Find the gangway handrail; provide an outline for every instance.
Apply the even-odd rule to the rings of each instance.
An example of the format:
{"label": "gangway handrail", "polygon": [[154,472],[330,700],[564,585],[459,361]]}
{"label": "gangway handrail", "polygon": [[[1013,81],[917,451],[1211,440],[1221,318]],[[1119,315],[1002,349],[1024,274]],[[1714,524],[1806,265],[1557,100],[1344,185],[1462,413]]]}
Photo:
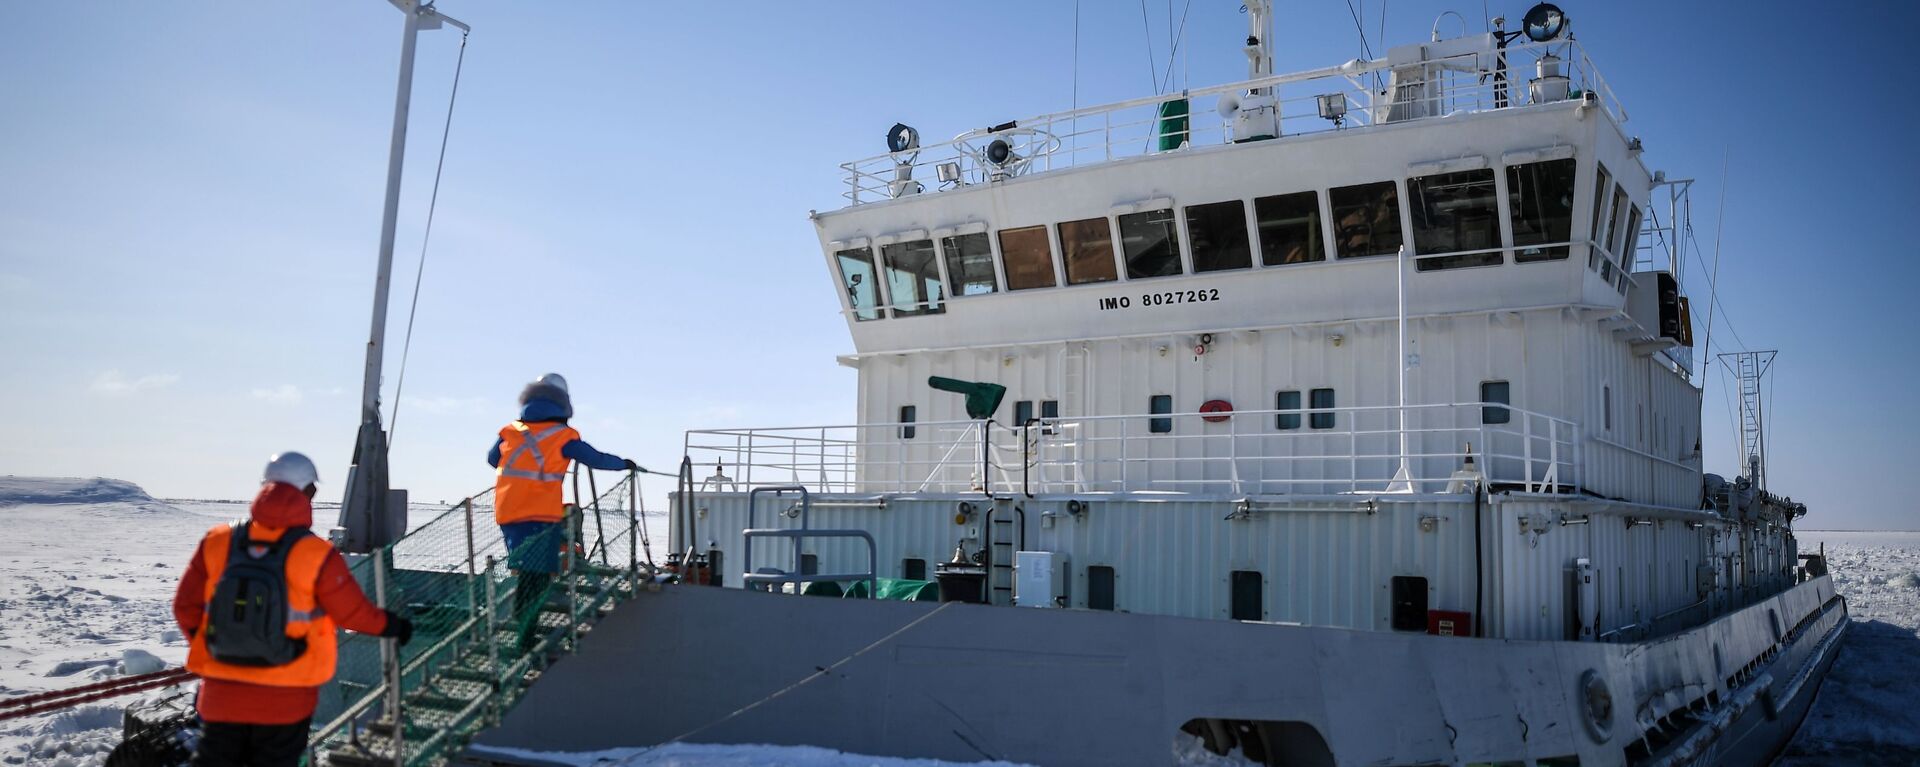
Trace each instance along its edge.
{"label": "gangway handrail", "polygon": [[[805,583],[823,581],[867,580],[869,596],[877,597],[877,545],[871,534],[863,530],[841,529],[810,529],[811,494],[805,486],[796,484],[755,487],[749,490],[747,501],[748,520],[746,528],[742,530],[743,542],[743,584]],[[813,574],[789,572],[757,573],[753,566],[753,538],[792,538],[794,567],[799,568],[802,561],[801,541],[808,538],[860,538],[867,543],[869,565],[865,573],[827,574]],[[755,528],[758,495],[765,493],[780,495],[796,491],[801,495],[800,508],[801,527],[797,528]]]}

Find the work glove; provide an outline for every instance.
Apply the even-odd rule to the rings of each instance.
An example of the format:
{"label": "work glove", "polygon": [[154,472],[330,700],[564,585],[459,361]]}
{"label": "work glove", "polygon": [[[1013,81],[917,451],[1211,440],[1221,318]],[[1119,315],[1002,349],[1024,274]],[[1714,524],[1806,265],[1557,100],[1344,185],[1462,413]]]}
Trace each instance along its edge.
{"label": "work glove", "polygon": [[643,467],[640,467],[637,463],[630,459],[626,459],[623,467],[629,472],[640,471],[645,471]]}
{"label": "work glove", "polygon": [[414,628],[412,622],[407,618],[389,609],[386,613],[386,624],[379,636],[386,638],[394,638],[400,646],[406,645],[412,637]]}

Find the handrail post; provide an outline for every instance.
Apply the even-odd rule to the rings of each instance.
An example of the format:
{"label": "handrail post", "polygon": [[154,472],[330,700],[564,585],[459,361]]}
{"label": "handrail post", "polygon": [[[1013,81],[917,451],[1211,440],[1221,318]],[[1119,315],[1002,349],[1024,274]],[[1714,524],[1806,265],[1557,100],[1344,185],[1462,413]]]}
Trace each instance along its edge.
{"label": "handrail post", "polygon": [[566,562],[565,575],[567,583],[567,608],[568,616],[567,637],[571,646],[577,646],[577,636],[578,618],[577,579],[582,552],[577,549],[576,543],[579,539],[581,528],[580,510],[577,509],[564,529],[568,537],[565,543]]}
{"label": "handrail post", "polygon": [[639,514],[638,474],[637,470],[629,472],[629,566],[628,570],[629,576],[630,596],[637,595],[639,590],[638,581],[638,529],[643,520]]}
{"label": "handrail post", "polygon": [[[393,763],[398,767],[404,767],[404,719],[400,669],[397,641],[393,638],[380,638],[381,658],[386,685],[386,704],[392,727],[391,739]],[[387,585],[388,558],[394,550],[389,546],[376,549],[373,553],[374,581],[376,596],[376,606],[385,610],[388,604]]]}
{"label": "handrail post", "polygon": [[473,521],[473,500],[471,496],[461,501],[464,512],[466,551],[465,565],[468,573],[467,594],[467,616],[471,619],[476,613],[476,593],[475,589],[476,569],[475,558],[476,554]]}
{"label": "handrail post", "polygon": [[[497,595],[495,578],[496,568],[496,559],[490,555],[486,559],[484,582],[486,600],[484,612],[486,622],[485,631],[489,675],[493,679],[497,692],[504,690],[504,680],[500,676],[497,635],[499,628],[496,611]],[[499,712],[497,708],[489,705],[489,719],[497,718]]]}

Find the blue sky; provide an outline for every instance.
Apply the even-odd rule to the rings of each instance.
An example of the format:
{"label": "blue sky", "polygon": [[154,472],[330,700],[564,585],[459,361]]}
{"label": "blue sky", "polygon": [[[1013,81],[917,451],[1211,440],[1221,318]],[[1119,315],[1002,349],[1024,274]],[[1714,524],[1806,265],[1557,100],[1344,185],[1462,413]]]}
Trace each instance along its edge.
{"label": "blue sky", "polygon": [[[887,125],[903,120],[932,137],[1068,106],[1075,90],[1073,3],[543,3],[443,0],[444,11],[474,24],[395,440],[394,471],[419,499],[452,499],[491,483],[482,456],[526,378],[557,369],[573,381],[581,431],[599,447],[663,467],[675,463],[682,430],[697,427],[848,422],[852,416],[854,375],[831,361],[850,347],[806,212],[838,204],[837,163],[879,152]],[[380,212],[401,17],[381,1],[278,3],[8,3],[0,6],[0,308],[0,387],[14,439],[0,441],[0,473],[120,476],[167,497],[248,496],[266,454],[291,447],[312,453],[337,491],[351,450]],[[1920,514],[1898,485],[1920,458],[1920,418],[1908,390],[1920,374],[1909,292],[1920,272],[1901,229],[1919,202],[1914,102],[1896,95],[1915,70],[1892,44],[1806,29],[1850,25],[1786,3],[1564,3],[1578,36],[1626,105],[1650,167],[1697,179],[1694,222],[1710,252],[1723,156],[1729,156],[1721,297],[1732,323],[1716,322],[1715,349],[1778,348],[1771,485],[1813,505],[1812,527],[1920,529]],[[1081,3],[1077,70],[1082,105],[1150,94],[1147,38],[1165,67],[1168,7],[1149,1],[1149,33],[1136,3]],[[388,401],[459,33],[423,36],[399,244]],[[1280,70],[1321,67],[1363,55],[1345,2],[1280,2],[1276,36]],[[1241,78],[1244,20],[1231,0],[1193,2],[1175,79],[1201,86]],[[1389,4],[1384,37],[1395,44],[1421,40],[1445,9],[1478,19],[1478,4],[1401,1]],[[1731,425],[1716,376],[1706,395],[1709,470],[1733,472]],[[1850,6],[1881,29],[1908,29],[1920,14],[1906,3]],[[1369,43],[1380,53],[1381,2],[1362,7]],[[1525,3],[1490,9],[1517,18]]]}

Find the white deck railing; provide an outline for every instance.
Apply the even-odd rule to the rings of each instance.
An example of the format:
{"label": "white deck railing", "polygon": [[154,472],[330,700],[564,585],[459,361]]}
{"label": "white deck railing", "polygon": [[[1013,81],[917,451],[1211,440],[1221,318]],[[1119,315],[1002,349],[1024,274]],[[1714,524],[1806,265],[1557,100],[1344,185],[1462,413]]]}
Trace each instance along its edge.
{"label": "white deck railing", "polygon": [[[1018,120],[999,126],[967,131],[950,140],[902,152],[882,154],[843,164],[847,188],[842,195],[855,205],[1076,166],[1159,153],[1162,142],[1187,147],[1232,143],[1235,138],[1218,112],[1222,96],[1243,100],[1249,91],[1273,88],[1284,136],[1445,117],[1453,114],[1532,105],[1528,86],[1542,55],[1558,56],[1572,94],[1593,93],[1600,107],[1624,123],[1627,113],[1576,41],[1562,40],[1478,51],[1396,67],[1383,58],[1084,108]],[[1336,97],[1347,106],[1343,121],[1337,124],[1320,116],[1319,97]],[[1001,163],[988,162],[987,146],[997,138],[1007,141],[1014,155]],[[1185,124],[1161,120],[1162,104],[1185,101]],[[1506,59],[1506,82],[1496,80],[1500,59]],[[954,181],[941,181],[941,165],[957,176]]]}
{"label": "white deck railing", "polygon": [[[1490,483],[1517,486],[1533,492],[1571,492],[1578,487],[1580,427],[1569,421],[1496,403],[1457,403],[1408,406],[1403,430],[1396,406],[1099,416],[1036,420],[1023,429],[990,422],[933,422],[688,431],[684,450],[697,466],[715,468],[704,489],[733,490],[772,483],[802,484],[819,493],[1015,493],[1176,492],[1237,495],[1390,492],[1404,459],[1413,492],[1445,492],[1469,457]],[[1483,408],[1507,411],[1506,423],[1482,423]]]}

